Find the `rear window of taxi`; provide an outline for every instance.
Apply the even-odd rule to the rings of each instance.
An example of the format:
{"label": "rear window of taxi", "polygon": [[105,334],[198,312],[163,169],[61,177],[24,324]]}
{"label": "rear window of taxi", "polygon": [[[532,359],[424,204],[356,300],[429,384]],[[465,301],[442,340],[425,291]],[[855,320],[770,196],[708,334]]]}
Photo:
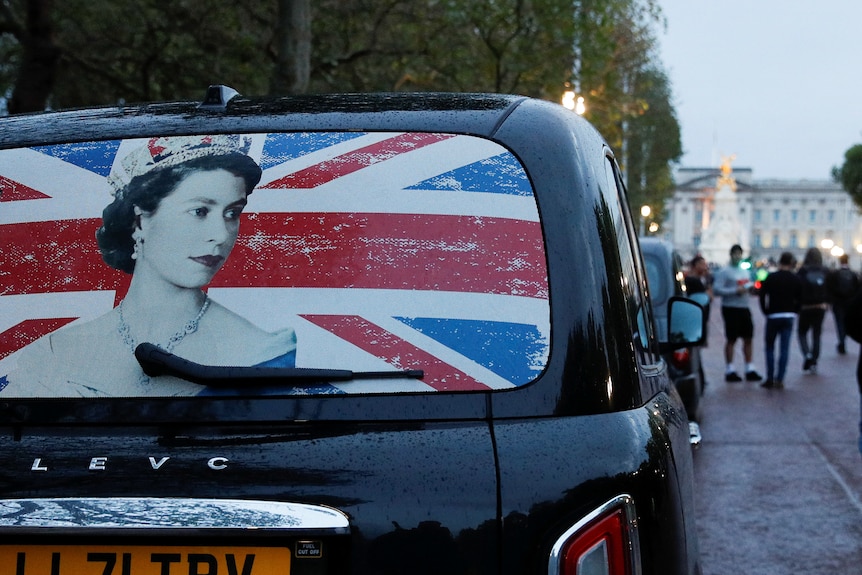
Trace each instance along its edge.
{"label": "rear window of taxi", "polygon": [[[0,225],[3,247],[0,257],[0,397],[142,397],[277,394],[391,393],[509,389],[530,383],[544,370],[549,354],[550,320],[546,258],[536,201],[528,176],[515,156],[500,145],[479,137],[438,133],[305,132],[176,136],[72,143],[0,151]],[[365,373],[392,370],[421,370],[422,377],[392,377],[255,388],[217,389],[171,376],[149,377],[135,360],[134,349],[144,341],[205,366],[342,369]]]}

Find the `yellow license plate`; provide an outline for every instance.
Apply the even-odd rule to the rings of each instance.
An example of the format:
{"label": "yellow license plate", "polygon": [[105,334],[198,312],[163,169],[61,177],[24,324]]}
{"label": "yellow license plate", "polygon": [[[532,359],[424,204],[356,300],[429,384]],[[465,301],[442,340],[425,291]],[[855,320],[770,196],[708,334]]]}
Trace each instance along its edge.
{"label": "yellow license plate", "polygon": [[94,545],[0,545],[0,575],[289,575],[291,554],[289,549],[281,547],[162,546]]}

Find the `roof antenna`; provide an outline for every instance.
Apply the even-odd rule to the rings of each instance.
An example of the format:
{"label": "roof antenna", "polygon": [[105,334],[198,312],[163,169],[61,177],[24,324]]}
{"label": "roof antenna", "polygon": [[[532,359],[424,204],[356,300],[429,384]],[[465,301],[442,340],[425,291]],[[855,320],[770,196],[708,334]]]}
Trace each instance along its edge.
{"label": "roof antenna", "polygon": [[217,111],[225,111],[230,100],[239,95],[241,95],[231,87],[223,85],[212,85],[208,87],[204,100],[198,107],[199,109]]}

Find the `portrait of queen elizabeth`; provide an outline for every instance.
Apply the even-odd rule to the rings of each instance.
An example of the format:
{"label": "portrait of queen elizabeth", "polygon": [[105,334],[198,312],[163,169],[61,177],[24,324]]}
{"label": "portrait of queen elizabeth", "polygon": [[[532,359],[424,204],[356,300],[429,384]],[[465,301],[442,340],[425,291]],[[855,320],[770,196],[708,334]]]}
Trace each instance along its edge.
{"label": "portrait of queen elizabeth", "polygon": [[241,215],[250,195],[261,178],[261,168],[247,153],[249,143],[237,135],[154,137],[115,161],[109,178],[114,200],[103,210],[101,227],[95,233],[104,263],[131,276],[127,293],[116,307],[91,321],[77,322],[38,339],[20,352],[16,368],[9,373],[3,395],[21,397],[100,397],[181,396],[198,395],[205,387],[169,376],[150,378],[144,373],[133,353],[141,342],[149,342],[186,359],[208,365],[292,367],[295,363],[296,337],[292,328],[268,333],[210,298],[205,290],[230,255],[238,237]]}

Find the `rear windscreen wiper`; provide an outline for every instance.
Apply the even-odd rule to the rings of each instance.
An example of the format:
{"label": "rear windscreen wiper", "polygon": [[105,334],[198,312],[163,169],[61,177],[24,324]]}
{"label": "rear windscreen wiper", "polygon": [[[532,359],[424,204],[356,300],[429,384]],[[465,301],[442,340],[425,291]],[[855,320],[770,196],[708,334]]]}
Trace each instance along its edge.
{"label": "rear windscreen wiper", "polygon": [[135,350],[135,356],[146,375],[151,377],[168,375],[173,376],[195,383],[212,387],[235,387],[240,380],[245,385],[259,386],[296,385],[345,381],[360,379],[401,378],[420,379],[424,377],[424,370],[404,370],[357,372],[339,369],[268,367],[214,366],[198,364],[175,355],[151,343],[140,343]]}

